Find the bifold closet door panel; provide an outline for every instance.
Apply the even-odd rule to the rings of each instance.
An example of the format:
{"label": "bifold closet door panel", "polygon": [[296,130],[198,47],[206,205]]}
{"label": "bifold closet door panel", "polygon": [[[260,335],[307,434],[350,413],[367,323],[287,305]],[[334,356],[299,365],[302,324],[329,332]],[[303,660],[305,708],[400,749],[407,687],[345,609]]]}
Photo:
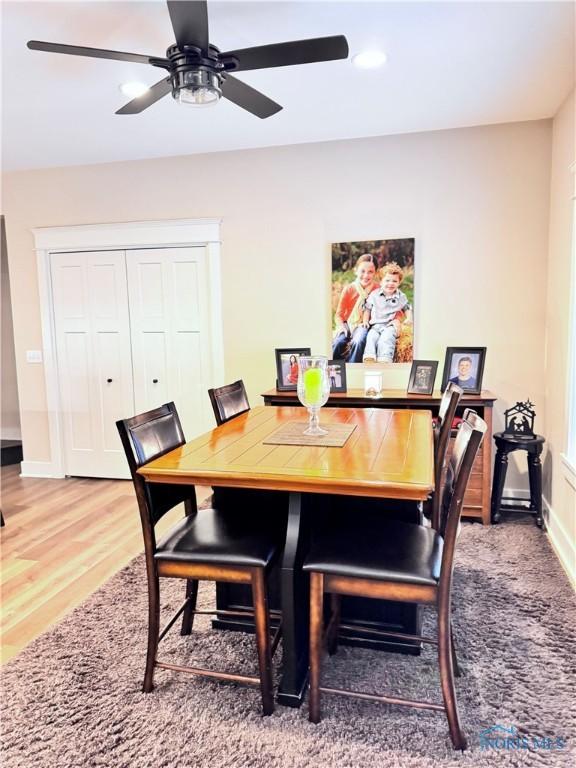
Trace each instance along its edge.
{"label": "bifold closet door panel", "polygon": [[132,343],[135,404],[138,413],[173,400],[179,412],[187,440],[213,426],[209,417],[210,358],[208,344],[209,335],[208,294],[206,282],[206,250],[204,246],[197,247],[145,249],[131,250],[126,252]]}
{"label": "bifold closet door panel", "polygon": [[124,251],[51,254],[51,274],[56,340],[56,346],[63,432],[65,473],[71,475],[116,478],[128,478],[129,474],[124,454],[115,425],[116,421],[134,412],[131,352],[125,261]]}

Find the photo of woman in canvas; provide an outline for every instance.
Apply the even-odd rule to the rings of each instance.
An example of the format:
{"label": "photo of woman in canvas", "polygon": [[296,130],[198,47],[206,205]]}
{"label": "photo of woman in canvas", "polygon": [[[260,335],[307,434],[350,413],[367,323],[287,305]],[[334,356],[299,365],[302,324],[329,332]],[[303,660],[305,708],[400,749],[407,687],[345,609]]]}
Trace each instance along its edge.
{"label": "photo of woman in canvas", "polygon": [[356,279],[342,290],[335,315],[336,329],[332,347],[332,359],[343,359],[351,363],[362,362],[364,350],[368,329],[364,327],[362,320],[365,302],[371,292],[380,287],[376,276],[377,270],[377,263],[373,255],[369,253],[365,253],[358,258],[354,270]]}

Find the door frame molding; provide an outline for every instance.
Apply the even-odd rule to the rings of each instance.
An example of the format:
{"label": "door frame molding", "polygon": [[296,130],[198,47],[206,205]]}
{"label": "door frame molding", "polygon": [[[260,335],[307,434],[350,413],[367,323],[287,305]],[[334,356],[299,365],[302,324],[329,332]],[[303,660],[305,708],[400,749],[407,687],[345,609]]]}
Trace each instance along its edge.
{"label": "door frame molding", "polygon": [[[206,272],[209,292],[210,322],[209,334],[214,382],[215,387],[224,380],[224,352],[222,326],[221,267],[221,241],[220,236],[221,218],[128,222],[33,228],[37,261],[44,367],[51,461],[45,463],[40,474],[45,477],[64,477],[64,451],[61,412],[62,405],[59,390],[52,286],[51,281],[50,258],[52,253],[87,251],[126,250],[145,248],[206,246]],[[38,467],[27,468],[23,462],[22,475],[38,475]]]}

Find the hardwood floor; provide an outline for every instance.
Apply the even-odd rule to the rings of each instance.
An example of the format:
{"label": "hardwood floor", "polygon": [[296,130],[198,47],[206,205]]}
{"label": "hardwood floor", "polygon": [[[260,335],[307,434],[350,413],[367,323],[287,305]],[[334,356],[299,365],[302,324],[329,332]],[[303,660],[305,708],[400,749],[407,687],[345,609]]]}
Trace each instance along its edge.
{"label": "hardwood floor", "polygon": [[[23,478],[19,477],[20,465],[2,467],[1,507],[6,524],[0,531],[0,617],[1,661],[5,662],[84,600],[144,549],[138,508],[131,481],[80,478],[52,479]],[[166,515],[157,526],[161,533],[181,516],[181,510],[177,508]],[[210,494],[210,488],[197,488],[198,504]]]}

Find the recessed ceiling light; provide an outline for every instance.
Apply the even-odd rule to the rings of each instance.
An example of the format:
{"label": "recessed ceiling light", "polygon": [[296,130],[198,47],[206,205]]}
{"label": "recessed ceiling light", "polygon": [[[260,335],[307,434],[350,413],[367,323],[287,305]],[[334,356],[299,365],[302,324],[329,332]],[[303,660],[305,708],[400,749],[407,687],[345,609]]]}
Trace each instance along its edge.
{"label": "recessed ceiling light", "polygon": [[141,96],[149,90],[149,86],[141,82],[132,81],[120,85],[120,89],[122,93],[126,96],[130,98],[136,98]]}
{"label": "recessed ceiling light", "polygon": [[386,61],[387,57],[383,51],[375,50],[367,50],[355,55],[352,60],[355,66],[364,69],[376,68],[383,65]]}

